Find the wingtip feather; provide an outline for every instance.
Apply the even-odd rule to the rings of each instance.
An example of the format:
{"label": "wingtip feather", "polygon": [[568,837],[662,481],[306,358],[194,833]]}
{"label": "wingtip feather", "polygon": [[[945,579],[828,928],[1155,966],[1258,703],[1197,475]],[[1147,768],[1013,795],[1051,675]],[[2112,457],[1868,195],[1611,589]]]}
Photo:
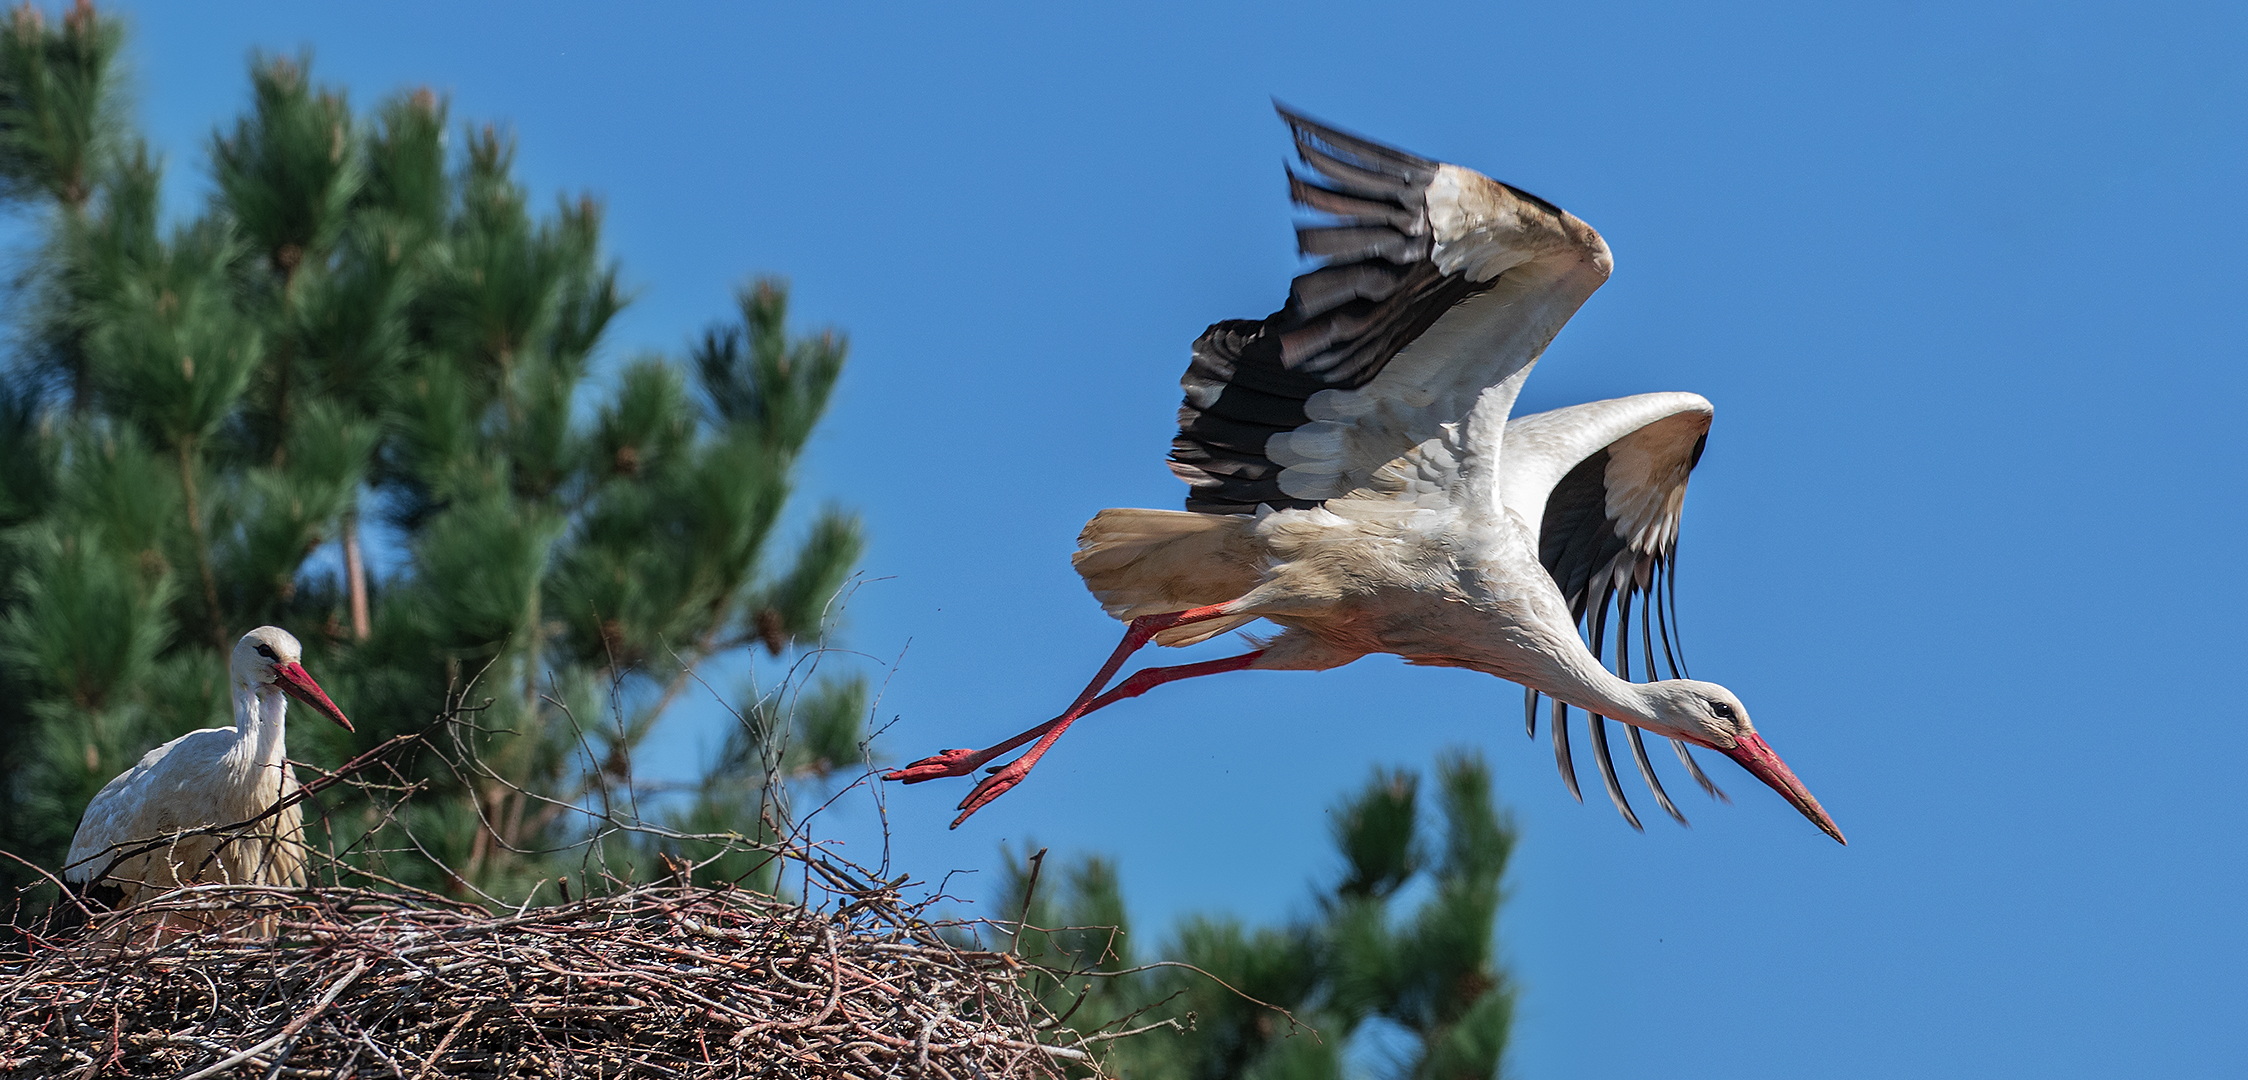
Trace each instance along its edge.
{"label": "wingtip feather", "polygon": [[1632,808],[1622,790],[1613,762],[1605,731],[1606,718],[1597,714],[1588,714],[1588,728],[1591,733],[1597,765],[1608,794],[1621,815],[1636,830],[1644,832],[1644,827]]}
{"label": "wingtip feather", "polygon": [[1628,738],[1635,763],[1661,808],[1681,826],[1690,827],[1690,823],[1668,795],[1653,767],[1644,745],[1640,729],[1635,726],[1626,725]]}
{"label": "wingtip feather", "polygon": [[1551,726],[1554,740],[1556,763],[1566,787],[1574,799],[1581,804],[1583,799],[1574,767],[1569,741],[1568,718],[1568,706],[1555,698]]}
{"label": "wingtip feather", "polygon": [[1368,167],[1405,181],[1420,181],[1440,167],[1442,163],[1311,118],[1302,112],[1287,106],[1274,99],[1275,110],[1288,126],[1300,149],[1310,142],[1315,142],[1352,159],[1361,167]]}

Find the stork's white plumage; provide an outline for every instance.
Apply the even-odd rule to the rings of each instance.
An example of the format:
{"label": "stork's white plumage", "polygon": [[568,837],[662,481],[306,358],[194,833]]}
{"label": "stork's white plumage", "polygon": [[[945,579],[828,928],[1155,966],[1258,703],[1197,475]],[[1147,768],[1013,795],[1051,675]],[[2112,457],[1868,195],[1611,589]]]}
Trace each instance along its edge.
{"label": "stork's white plumage", "polygon": [[235,727],[194,730],[148,752],[138,763],[106,784],[92,799],[73,838],[63,876],[82,887],[119,889],[114,907],[129,907],[182,885],[207,883],[303,885],[304,872],[301,810],[291,804],[235,834],[176,836],[184,831],[250,822],[271,810],[298,785],[285,757],[285,697],[296,697],[349,731],[350,721],[302,667],[300,642],[284,630],[266,625],[243,636],[232,653],[230,669]]}
{"label": "stork's white plumage", "polygon": [[[1608,793],[1636,826],[1608,755],[1605,719],[1624,722],[1640,769],[1665,809],[1678,816],[1642,746],[1641,729],[1672,739],[1695,778],[1717,795],[1685,749],[1691,743],[1729,755],[1839,841],[1840,830],[1753,728],[1744,706],[1723,686],[1681,678],[1668,586],[1684,490],[1711,423],[1710,403],[1691,393],[1646,394],[1509,419],[1520,388],[1540,353],[1612,270],[1610,251],[1594,229],[1552,204],[1478,174],[1326,128],[1282,109],[1307,172],[1289,174],[1294,201],[1333,220],[1298,227],[1299,249],[1325,263],[1295,279],[1287,305],[1266,319],[1218,322],[1195,341],[1170,468],[1191,486],[1186,512],[1112,508],[1097,515],[1082,532],[1074,565],[1103,606],[1131,628],[1094,680],[1064,714],[985,751],[949,750],[887,774],[908,783],[969,774],[1025,742],[1038,741],[1022,758],[994,770],[962,802],[954,826],[1016,784],[1077,717],[1171,680],[1242,669],[1325,670],[1374,652],[1487,672],[1527,687],[1533,736],[1539,695],[1553,699],[1556,756],[1573,793],[1567,708],[1585,710]],[[1243,656],[1141,671],[1103,693],[1126,658],[1148,642],[1187,645],[1262,618],[1284,630]],[[1630,682],[1634,602],[1645,682]],[[1613,672],[1606,667],[1610,610],[1617,614]],[[1672,678],[1656,679],[1657,630]]]}

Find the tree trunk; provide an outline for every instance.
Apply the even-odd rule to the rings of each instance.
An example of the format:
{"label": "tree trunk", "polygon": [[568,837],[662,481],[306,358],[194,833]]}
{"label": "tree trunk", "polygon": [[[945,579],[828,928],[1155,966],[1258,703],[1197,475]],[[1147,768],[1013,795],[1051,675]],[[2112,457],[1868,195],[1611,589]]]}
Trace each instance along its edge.
{"label": "tree trunk", "polygon": [[352,633],[355,641],[367,640],[371,630],[369,613],[367,576],[362,555],[358,512],[355,504],[345,511],[342,524],[342,538]]}

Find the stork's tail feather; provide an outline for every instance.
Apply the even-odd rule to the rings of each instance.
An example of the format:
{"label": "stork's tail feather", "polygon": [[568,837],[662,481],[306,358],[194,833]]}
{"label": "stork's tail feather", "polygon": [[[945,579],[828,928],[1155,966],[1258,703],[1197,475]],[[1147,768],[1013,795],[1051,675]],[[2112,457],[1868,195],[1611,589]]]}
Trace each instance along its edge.
{"label": "stork's tail feather", "polygon": [[[1227,602],[1249,592],[1263,575],[1263,556],[1254,539],[1255,518],[1243,515],[1220,515],[1128,508],[1103,510],[1083,528],[1072,563],[1107,613],[1123,621],[1151,614],[1164,614]],[[1181,625],[1156,635],[1156,643],[1175,647],[1205,640],[1254,621],[1255,615]]]}

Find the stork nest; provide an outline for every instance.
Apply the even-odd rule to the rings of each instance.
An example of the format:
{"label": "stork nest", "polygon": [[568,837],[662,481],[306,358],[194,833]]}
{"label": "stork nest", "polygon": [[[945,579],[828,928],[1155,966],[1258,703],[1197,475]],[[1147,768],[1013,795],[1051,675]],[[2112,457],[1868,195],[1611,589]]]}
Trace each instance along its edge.
{"label": "stork nest", "polygon": [[[192,887],[94,924],[68,944],[27,935],[28,949],[0,956],[0,1077],[392,1077],[405,1080],[463,1077],[717,1078],[919,1076],[976,1080],[1083,1073],[1091,1067],[1086,1047],[1104,1036],[1069,1034],[1019,984],[1023,965],[1009,954],[959,948],[892,889],[819,866],[835,902],[824,911],[744,890],[658,885],[520,911],[350,888]],[[161,941],[143,930],[121,943],[120,920],[147,920],[161,913],[208,924],[221,909],[235,928],[192,931]],[[241,929],[252,923],[279,927],[273,939],[248,939]]]}

